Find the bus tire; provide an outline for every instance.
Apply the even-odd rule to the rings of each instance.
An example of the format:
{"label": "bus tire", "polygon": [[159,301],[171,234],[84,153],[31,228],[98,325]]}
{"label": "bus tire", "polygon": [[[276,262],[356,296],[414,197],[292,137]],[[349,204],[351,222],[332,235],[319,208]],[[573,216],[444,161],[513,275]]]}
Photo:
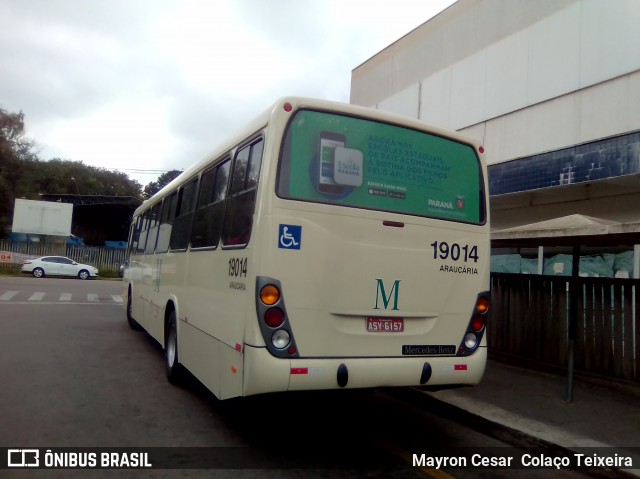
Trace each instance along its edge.
{"label": "bus tire", "polygon": [[131,329],[138,331],[142,331],[143,329],[139,323],[133,318],[132,313],[132,293],[130,287],[128,291],[127,303],[127,307],[126,311],[127,321]]}
{"label": "bus tire", "polygon": [[184,371],[183,366],[179,363],[178,346],[177,320],[175,310],[172,310],[169,317],[165,334],[165,370],[169,382],[175,385],[180,385],[184,377]]}

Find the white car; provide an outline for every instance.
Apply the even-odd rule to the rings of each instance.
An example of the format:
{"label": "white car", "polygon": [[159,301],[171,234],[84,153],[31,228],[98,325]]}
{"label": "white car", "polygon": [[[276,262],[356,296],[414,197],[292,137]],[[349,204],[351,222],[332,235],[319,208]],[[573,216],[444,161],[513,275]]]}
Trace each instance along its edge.
{"label": "white car", "polygon": [[47,256],[31,260],[24,261],[21,271],[32,275],[37,278],[41,278],[45,276],[61,276],[76,277],[83,280],[98,276],[98,269],[90,265],[82,264],[76,262],[69,258],[60,256]]}

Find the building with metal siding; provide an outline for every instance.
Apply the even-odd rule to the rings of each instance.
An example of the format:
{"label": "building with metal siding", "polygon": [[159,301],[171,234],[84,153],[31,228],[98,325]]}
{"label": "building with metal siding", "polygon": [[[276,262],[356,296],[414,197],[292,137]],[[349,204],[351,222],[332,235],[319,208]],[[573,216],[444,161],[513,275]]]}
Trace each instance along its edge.
{"label": "building with metal siding", "polygon": [[481,141],[487,151],[493,228],[503,229],[577,213],[627,223],[640,222],[640,105],[640,2],[632,0],[459,0],[448,8],[354,69],[352,73],[351,102],[416,118],[462,132]]}

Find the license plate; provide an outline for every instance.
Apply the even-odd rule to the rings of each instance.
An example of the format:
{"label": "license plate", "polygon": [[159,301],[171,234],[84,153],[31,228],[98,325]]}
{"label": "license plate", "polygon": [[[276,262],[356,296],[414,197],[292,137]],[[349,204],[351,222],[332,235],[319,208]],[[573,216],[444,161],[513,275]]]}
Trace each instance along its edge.
{"label": "license plate", "polygon": [[366,330],[372,332],[404,332],[404,318],[388,318],[366,317]]}

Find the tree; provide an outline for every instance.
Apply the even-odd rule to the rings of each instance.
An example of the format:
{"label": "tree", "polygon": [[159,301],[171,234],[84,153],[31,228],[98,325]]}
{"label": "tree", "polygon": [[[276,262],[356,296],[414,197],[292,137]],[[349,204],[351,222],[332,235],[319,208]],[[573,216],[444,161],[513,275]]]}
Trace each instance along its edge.
{"label": "tree", "polygon": [[0,155],[13,154],[17,144],[24,135],[24,116],[23,112],[17,113],[10,113],[3,109],[0,109]]}
{"label": "tree", "polygon": [[11,224],[15,198],[39,200],[41,194],[68,194],[122,196],[130,196],[141,199],[142,195],[142,187],[137,181],[130,179],[125,173],[86,165],[81,162],[56,158],[46,161],[39,159],[36,142],[25,137],[25,124],[23,112],[12,113],[0,108],[0,238]]}
{"label": "tree", "polygon": [[0,108],[0,234],[2,234],[11,221],[13,204],[13,200],[16,196],[16,187],[21,177],[21,161],[31,161],[37,155],[32,151],[36,144],[24,138],[24,112],[12,113]]}
{"label": "tree", "polygon": [[157,181],[151,182],[145,186],[143,194],[145,199],[148,199],[182,173],[182,171],[173,169],[159,176]]}

